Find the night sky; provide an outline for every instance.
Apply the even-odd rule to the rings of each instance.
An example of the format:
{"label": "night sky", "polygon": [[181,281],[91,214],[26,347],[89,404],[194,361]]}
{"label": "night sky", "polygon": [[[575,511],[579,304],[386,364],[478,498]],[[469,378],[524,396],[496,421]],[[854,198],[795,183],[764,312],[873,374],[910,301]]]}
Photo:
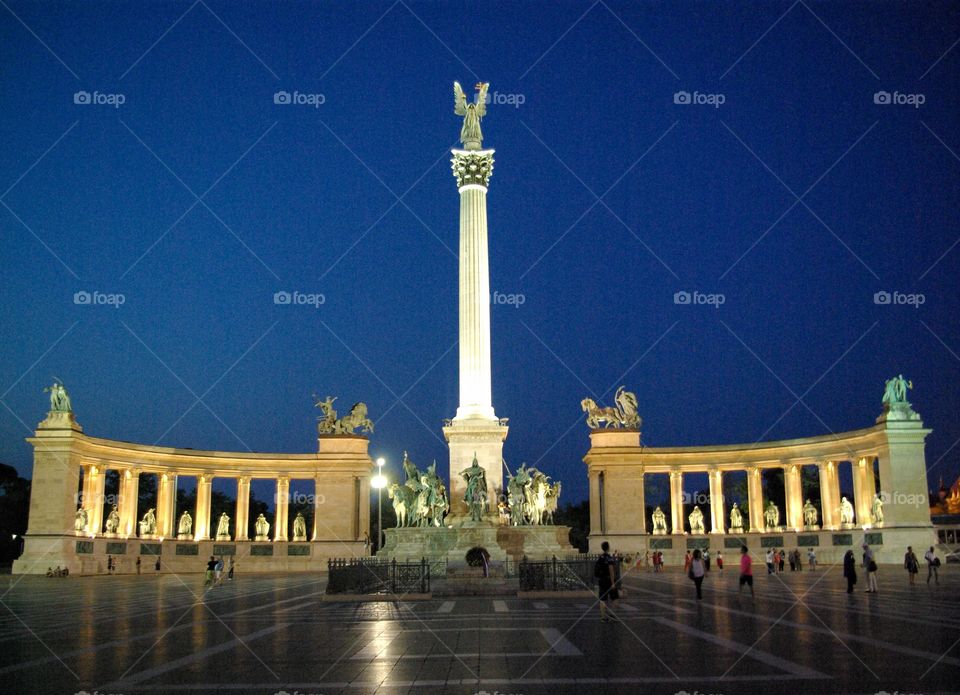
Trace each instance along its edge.
{"label": "night sky", "polygon": [[[48,407],[43,389],[56,375],[66,383],[79,421],[92,436],[199,449],[305,452],[317,450],[312,394],[339,396],[339,411],[362,399],[376,424],[369,451],[386,457],[394,480],[405,448],[422,468],[435,458],[446,476],[448,458],[440,427],[457,407],[457,272],[458,196],[448,161],[462,122],[453,113],[452,82],[489,81],[494,99],[483,122],[484,144],[497,150],[488,199],[492,291],[517,301],[492,306],[494,406],[512,427],[503,452],[511,469],[525,461],[564,481],[564,502],[585,499],[588,434],[579,405],[585,395],[607,404],[621,383],[638,394],[647,446],[706,445],[810,436],[870,426],[880,411],[884,380],[900,372],[915,383],[909,398],[933,432],[926,442],[931,487],[960,473],[960,336],[958,188],[960,181],[960,8],[943,3],[419,3],[29,2],[6,0],[0,5],[0,297],[0,461],[31,474],[30,434]],[[323,295],[323,304],[275,305],[275,292]],[[77,292],[118,295],[124,304],[75,304]],[[676,304],[678,291],[711,303]],[[274,103],[281,90],[307,103]],[[877,292],[891,292],[891,304],[874,303]]]}

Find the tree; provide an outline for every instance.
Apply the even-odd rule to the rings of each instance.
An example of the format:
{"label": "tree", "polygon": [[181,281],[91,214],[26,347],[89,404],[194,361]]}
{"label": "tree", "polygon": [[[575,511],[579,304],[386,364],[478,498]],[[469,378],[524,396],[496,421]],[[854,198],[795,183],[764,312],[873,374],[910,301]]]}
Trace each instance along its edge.
{"label": "tree", "polygon": [[22,538],[27,528],[31,484],[30,480],[20,477],[15,469],[9,465],[0,464],[0,564],[7,565],[20,555],[22,548]]}
{"label": "tree", "polygon": [[570,527],[569,537],[570,543],[581,552],[588,552],[588,537],[590,533],[590,517],[589,504],[586,500],[578,503],[571,503],[558,507],[554,517],[555,525]]}

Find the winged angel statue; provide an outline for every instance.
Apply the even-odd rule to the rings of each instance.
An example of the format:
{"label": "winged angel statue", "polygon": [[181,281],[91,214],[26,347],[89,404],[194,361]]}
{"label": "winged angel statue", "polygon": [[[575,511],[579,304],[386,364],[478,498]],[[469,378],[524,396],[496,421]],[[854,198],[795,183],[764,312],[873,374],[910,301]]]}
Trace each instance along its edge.
{"label": "winged angel statue", "polygon": [[482,134],[480,124],[483,117],[486,113],[486,102],[489,83],[480,83],[476,84],[477,94],[474,103],[468,103],[466,96],[459,82],[454,81],[454,88],[455,103],[454,108],[455,114],[463,116],[464,120],[460,136],[460,140],[467,150],[481,150]]}

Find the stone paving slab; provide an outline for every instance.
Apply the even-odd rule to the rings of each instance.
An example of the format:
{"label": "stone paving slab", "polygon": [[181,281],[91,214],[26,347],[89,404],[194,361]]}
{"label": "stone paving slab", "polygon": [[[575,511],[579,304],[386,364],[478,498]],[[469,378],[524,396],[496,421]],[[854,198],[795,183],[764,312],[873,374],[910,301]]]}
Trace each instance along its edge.
{"label": "stone paving slab", "polygon": [[682,693],[923,693],[960,691],[960,573],[946,567],[939,586],[908,586],[905,572],[882,571],[879,594],[847,593],[838,568],[824,567],[820,572],[755,577],[756,598],[737,593],[736,573],[710,573],[699,602],[692,585],[681,573],[631,572],[626,579],[626,597],[614,604],[615,621],[603,623],[593,597],[445,597],[412,602],[324,601],[322,576],[251,575],[205,590],[196,576],[66,578],[5,577],[0,586],[0,685],[9,693],[325,693]]}

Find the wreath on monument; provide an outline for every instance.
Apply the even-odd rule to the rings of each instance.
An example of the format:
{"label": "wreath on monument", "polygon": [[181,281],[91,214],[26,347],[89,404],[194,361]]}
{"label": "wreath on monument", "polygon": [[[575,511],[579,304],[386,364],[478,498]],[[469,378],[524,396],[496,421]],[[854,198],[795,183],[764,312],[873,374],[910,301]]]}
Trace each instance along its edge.
{"label": "wreath on monument", "polygon": [[489,562],[490,554],[486,549],[479,547],[474,547],[467,552],[466,559],[468,566],[473,567],[482,567]]}

